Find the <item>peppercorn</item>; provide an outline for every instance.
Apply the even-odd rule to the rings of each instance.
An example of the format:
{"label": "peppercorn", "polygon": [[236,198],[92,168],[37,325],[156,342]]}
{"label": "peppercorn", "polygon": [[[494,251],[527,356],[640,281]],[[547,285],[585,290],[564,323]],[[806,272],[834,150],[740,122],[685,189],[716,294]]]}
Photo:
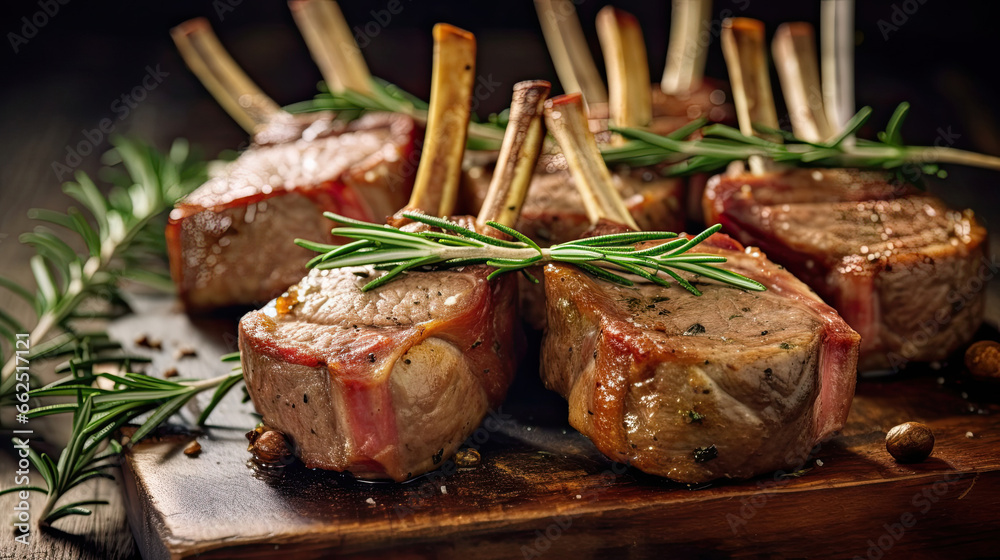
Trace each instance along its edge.
{"label": "peppercorn", "polygon": [[1000,380],[1000,343],[993,341],[984,341],[977,341],[967,349],[965,356],[965,364],[970,373],[974,376],[982,378]]}
{"label": "peppercorn", "polygon": [[288,463],[291,456],[287,441],[281,432],[274,430],[268,430],[259,435],[252,445],[252,451],[255,460],[261,463],[280,464],[284,464]]}
{"label": "peppercorn", "polygon": [[481,456],[477,449],[469,448],[460,450],[456,454],[455,461],[457,466],[460,468],[467,468],[474,467],[480,464]]}
{"label": "peppercorn", "polygon": [[886,449],[898,463],[914,463],[924,461],[932,452],[935,440],[932,430],[924,424],[916,422],[907,422],[896,426],[889,431],[886,436]]}
{"label": "peppercorn", "polygon": [[195,440],[190,443],[183,451],[184,454],[190,457],[196,457],[201,453],[202,448],[199,442]]}

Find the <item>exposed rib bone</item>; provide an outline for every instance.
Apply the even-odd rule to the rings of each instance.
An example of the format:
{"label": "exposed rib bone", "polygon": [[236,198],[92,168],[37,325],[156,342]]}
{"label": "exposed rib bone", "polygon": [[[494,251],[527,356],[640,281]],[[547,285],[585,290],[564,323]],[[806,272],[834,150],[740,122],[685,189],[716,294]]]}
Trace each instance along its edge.
{"label": "exposed rib bone", "polygon": [[507,126],[498,159],[485,200],[477,218],[478,225],[484,226],[487,221],[494,221],[513,227],[517,221],[540,153],[544,136],[543,115],[544,103],[552,85],[545,81],[525,81],[515,84]]}
{"label": "exposed rib bone", "polygon": [[605,60],[609,85],[609,110],[612,123],[620,127],[640,127],[648,125],[652,117],[651,89],[646,50],[640,25],[635,17],[629,13],[607,5],[597,14],[597,29]]}
{"label": "exposed rib bone", "polygon": [[589,129],[580,94],[568,94],[553,98],[545,102],[545,119],[547,127],[559,143],[577,187],[583,199],[588,216],[592,224],[596,224],[600,219],[606,219],[625,225],[635,230],[639,229],[614,186],[611,175],[601,156],[594,137]]}
{"label": "exposed rib bone", "polygon": [[668,95],[682,95],[698,88],[702,84],[709,43],[702,40],[701,32],[706,29],[711,16],[711,0],[673,0],[670,33],[665,70],[660,82],[661,90]]}
{"label": "exposed rib bone", "polygon": [[608,102],[608,95],[593,58],[590,53],[575,8],[570,0],[535,0],[536,9],[548,49],[563,89],[567,93],[581,92],[588,106]]}
{"label": "exposed rib bone", "polygon": [[800,138],[814,142],[821,142],[831,137],[834,132],[829,125],[824,108],[813,27],[806,22],[783,23],[775,33],[772,44],[772,50],[785,100],[788,107],[794,134]]}
{"label": "exposed rib bone", "polygon": [[476,41],[472,33],[447,24],[436,24],[433,30],[435,45],[430,98],[425,138],[414,187],[407,210],[419,210],[432,215],[447,216],[452,213],[456,200],[471,108],[471,103],[475,74]]}
{"label": "exposed rib bone", "polygon": [[828,121],[833,129],[839,132],[855,114],[854,90],[854,0],[823,0],[821,7],[821,30],[822,74],[824,101]]}
{"label": "exposed rib bone", "polygon": [[[772,135],[759,134],[754,130],[754,123],[776,129],[778,125],[774,100],[771,88],[764,42],[764,26],[761,21],[747,18],[729,18],[724,21],[722,27],[722,46],[730,78],[740,129],[743,134],[760,136],[775,141],[780,140]],[[762,158],[754,156],[749,159],[751,171],[755,174],[764,174],[766,165]]]}
{"label": "exposed rib bone", "polygon": [[258,88],[225,50],[205,18],[196,18],[183,23],[171,30],[171,35],[186,63],[217,101],[241,127],[252,134],[278,117],[289,116],[278,105]]}
{"label": "exposed rib bone", "polygon": [[371,94],[371,76],[360,50],[337,3],[331,0],[294,0],[289,3],[294,19],[302,34],[312,55],[331,91],[351,90],[360,93]]}

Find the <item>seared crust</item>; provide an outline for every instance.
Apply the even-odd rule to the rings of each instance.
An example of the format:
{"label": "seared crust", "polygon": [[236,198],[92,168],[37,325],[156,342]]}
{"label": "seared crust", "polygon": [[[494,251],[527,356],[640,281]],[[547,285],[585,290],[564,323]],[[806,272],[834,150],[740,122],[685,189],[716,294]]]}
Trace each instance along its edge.
{"label": "seared crust", "polygon": [[704,296],[696,297],[675,286],[666,289],[650,284],[625,287],[599,281],[566,264],[545,267],[548,327],[542,350],[542,377],[547,386],[568,399],[571,425],[588,436],[607,457],[681,482],[702,482],[719,478],[744,478],[800,464],[814,445],[843,427],[854,391],[859,337],[844,321],[803,284],[754,249],[747,251],[727,237],[716,234],[698,249],[727,256],[726,267],[767,285],[767,292],[753,293],[709,282],[698,285]]}
{"label": "seared crust", "polygon": [[181,299],[190,311],[232,305],[262,304],[302,277],[311,253],[292,244],[295,237],[330,242],[330,222],[321,216],[325,210],[369,221],[380,221],[403,206],[411,188],[415,165],[410,161],[414,148],[415,123],[406,116],[379,114],[365,117],[346,126],[318,119],[299,132],[304,137],[278,144],[256,145],[179,203],[171,213],[166,232],[172,274]]}
{"label": "seared crust", "polygon": [[514,345],[518,332],[515,276],[507,275],[488,282],[488,268],[479,265],[456,271],[412,272],[378,289],[361,293],[360,288],[380,273],[366,267],[312,272],[284,298],[242,318],[239,330],[241,356],[249,392],[266,425],[286,433],[306,466],[349,472],[363,478],[404,480],[435,468],[452,455],[477,426],[489,409],[499,406],[514,375],[517,360]]}

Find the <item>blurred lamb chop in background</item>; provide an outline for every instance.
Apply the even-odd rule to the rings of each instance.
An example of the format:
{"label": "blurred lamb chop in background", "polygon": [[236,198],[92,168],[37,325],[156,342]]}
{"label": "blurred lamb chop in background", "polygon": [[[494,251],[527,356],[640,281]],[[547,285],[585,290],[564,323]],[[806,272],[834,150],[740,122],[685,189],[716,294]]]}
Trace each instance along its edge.
{"label": "blurred lamb chop in background", "polygon": [[[295,237],[332,241],[324,210],[367,221],[382,221],[405,204],[413,184],[415,140],[420,131],[411,118],[395,114],[370,114],[346,124],[328,112],[294,116],[284,111],[252,82],[225,51],[205,19],[194,19],[175,28],[171,33],[185,61],[215,98],[251,136],[252,146],[212,175],[209,181],[175,206],[166,231],[172,275],[184,306],[190,311],[258,304],[278,295],[301,277],[311,253],[292,244]],[[295,3],[297,15],[308,5],[314,13],[304,29],[317,60],[324,60],[317,52],[342,52],[346,63],[320,65],[331,87],[364,87],[369,76],[360,55],[342,46],[352,39],[335,3],[328,0]],[[324,38],[322,50],[317,43],[317,35]]]}
{"label": "blurred lamb chop in background", "polygon": [[[985,304],[985,292],[966,294],[966,287],[978,274],[988,235],[971,210],[955,211],[934,195],[891,180],[887,173],[852,169],[807,169],[751,168],[751,172],[722,175],[712,178],[704,200],[706,222],[718,222],[741,243],[756,245],[810,286],[862,336],[861,370],[899,368],[911,361],[923,362],[943,359],[970,340],[981,323]],[[810,142],[828,141],[840,131],[853,113],[853,96],[824,97],[820,92],[843,92],[837,85],[820,87],[812,27],[805,23],[784,24],[775,35],[774,52],[795,135]],[[768,96],[748,105],[737,98],[743,133],[753,133],[746,120],[776,128],[773,101]],[[840,34],[853,37],[853,22],[824,11],[824,34],[834,34],[832,22],[836,22]],[[824,53],[824,59],[850,67],[853,42],[845,40],[847,54]],[[851,70],[842,68],[822,74],[850,80]],[[846,2],[831,2],[843,9]]]}

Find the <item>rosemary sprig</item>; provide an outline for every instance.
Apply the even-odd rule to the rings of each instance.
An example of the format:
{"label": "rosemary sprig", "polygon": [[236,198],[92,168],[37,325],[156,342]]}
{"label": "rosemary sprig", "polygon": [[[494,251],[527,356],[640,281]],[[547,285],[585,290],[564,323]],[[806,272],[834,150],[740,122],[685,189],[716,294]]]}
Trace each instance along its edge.
{"label": "rosemary sprig", "polygon": [[[871,107],[863,107],[834,139],[821,144],[805,141],[786,131],[760,127],[760,131],[783,138],[783,144],[745,135],[735,128],[721,124],[710,124],[704,119],[697,120],[665,136],[634,128],[611,128],[632,141],[620,145],[601,145],[601,153],[606,163],[641,167],[669,163],[662,171],[667,177],[719,171],[732,162],[745,160],[752,156],[761,156],[781,163],[803,167],[843,167],[892,170],[900,182],[917,183],[923,175],[946,177],[938,164],[957,164],[1000,170],[1000,158],[949,147],[904,145],[900,131],[911,106],[905,101],[896,108],[885,130],[877,134],[877,140],[856,139],[854,143],[846,142],[871,118]],[[421,122],[426,122],[426,102],[388,82],[373,77],[375,94],[368,96],[351,91],[331,93],[322,82],[316,98],[286,107],[291,112],[333,110],[352,118],[368,111],[389,111],[407,114]],[[498,150],[506,122],[503,114],[491,115],[487,123],[470,123],[468,140],[469,149]],[[697,139],[687,140],[694,132],[700,132]]]}
{"label": "rosemary sprig", "polygon": [[[212,389],[216,392],[197,420],[202,424],[224,395],[243,378],[240,370],[209,380],[162,380],[134,373],[94,373],[95,365],[119,365],[119,371],[130,371],[132,364],[149,359],[123,354],[121,346],[104,332],[77,329],[77,320],[108,319],[127,307],[119,291],[119,279],[126,278],[162,287],[170,285],[169,277],[155,271],[163,267],[165,248],[161,219],[166,209],[205,180],[205,164],[191,158],[186,142],[176,140],[168,156],[137,142],[118,139],[103,174],[114,185],[105,197],[85,174],[77,174],[77,182],[64,185],[65,192],[80,202],[90,215],[70,207],[66,214],[34,209],[31,217],[75,232],[86,252],[78,253],[52,230],[40,228],[20,238],[38,251],[30,262],[37,286],[34,292],[0,276],[0,285],[32,305],[37,323],[31,330],[31,348],[27,358],[34,368],[38,360],[61,358],[67,360],[55,367],[56,373],[70,373],[67,377],[29,393],[32,401],[57,396],[77,397],[74,402],[35,407],[24,413],[30,418],[73,412],[73,424],[69,443],[55,462],[46,454],[29,450],[29,460],[45,481],[45,486],[5,488],[0,494],[17,491],[41,492],[49,495],[39,520],[46,525],[68,515],[90,515],[90,506],[106,503],[92,500],[58,504],[69,491],[92,478],[109,478],[122,446],[112,438],[117,429],[141,415],[150,413],[131,437],[135,443],[201,393]],[[12,402],[15,356],[4,367],[0,390],[0,405]],[[0,334],[12,344],[15,333],[24,333],[26,328],[7,313],[0,313]],[[112,311],[88,311],[87,302],[103,298]]]}
{"label": "rosemary sprig", "polygon": [[[31,210],[31,218],[68,230],[76,235],[86,252],[79,253],[53,229],[43,226],[21,236],[21,241],[33,246],[38,253],[29,261],[37,287],[34,292],[0,276],[0,285],[27,302],[35,312],[35,325],[30,329],[31,352],[28,357],[32,361],[58,356],[70,356],[70,369],[77,375],[89,371],[87,364],[119,361],[127,365],[136,358],[120,357],[120,347],[102,334],[78,332],[72,324],[77,319],[95,318],[80,309],[87,302],[98,297],[120,308],[125,306],[118,292],[119,279],[126,278],[160,287],[170,286],[169,276],[156,270],[163,270],[164,245],[162,224],[150,225],[178,200],[205,180],[205,163],[192,159],[187,142],[176,140],[168,154],[162,154],[149,146],[125,139],[114,139],[114,150],[108,153],[106,173],[113,185],[107,196],[102,195],[96,184],[83,172],[77,174],[76,181],[64,185],[64,192],[79,202],[89,215],[71,206],[65,214],[47,210]],[[0,404],[9,404],[14,387],[16,356],[11,355],[0,372]],[[0,316],[0,335],[13,345],[15,333],[25,333],[27,328],[3,312]]]}
{"label": "rosemary sprig", "polygon": [[[341,226],[331,229],[332,234],[356,240],[344,245],[327,245],[304,240],[295,240],[299,246],[321,253],[307,264],[312,268],[325,269],[371,265],[389,271],[362,287],[362,291],[372,290],[389,282],[408,270],[440,268],[479,264],[495,268],[488,278],[547,262],[570,263],[599,278],[627,286],[633,285],[633,281],[619,273],[630,274],[663,286],[670,286],[670,281],[658,274],[663,272],[694,295],[702,295],[698,289],[675,271],[684,271],[747,290],[761,291],[766,288],[760,283],[733,272],[712,265],[727,262],[722,255],[688,252],[722,227],[716,224],[690,240],[669,232],[633,232],[592,237],[543,248],[522,233],[496,222],[488,222],[489,226],[518,240],[508,241],[480,234],[447,220],[413,212],[403,213],[406,218],[438,228],[443,231],[408,232],[391,226],[370,224],[328,212],[324,215]],[[638,248],[635,244],[653,241],[668,241],[645,249]]]}
{"label": "rosemary sprig", "polygon": [[[45,481],[46,487],[23,486],[0,490],[0,495],[17,491],[42,492],[48,497],[39,517],[47,526],[67,515],[90,515],[91,511],[83,506],[106,504],[102,501],[73,502],[56,507],[61,498],[78,485],[94,478],[115,479],[107,470],[118,465],[115,456],[122,451],[122,446],[112,438],[117,430],[140,415],[150,413],[131,436],[128,445],[132,445],[148,435],[154,429],[180,410],[197,395],[208,390],[215,390],[212,399],[200,414],[197,423],[202,426],[211,412],[232,387],[242,380],[242,372],[238,367],[229,374],[206,380],[165,380],[134,373],[117,374],[101,373],[67,378],[31,392],[31,397],[77,397],[74,402],[49,405],[35,408],[28,413],[29,418],[73,412],[73,426],[69,441],[56,463],[45,453],[39,454],[29,447],[29,460]],[[100,388],[98,380],[112,383],[112,388]],[[22,443],[15,438],[15,445]]]}
{"label": "rosemary sprig", "polygon": [[[295,113],[327,110],[337,112],[340,117],[351,119],[358,117],[365,112],[382,111],[405,114],[426,125],[428,104],[424,101],[393,84],[378,78],[372,78],[372,95],[367,95],[348,89],[332,93],[323,81],[318,86],[320,91],[313,99],[293,104],[285,107],[287,111]],[[492,116],[487,123],[471,122],[468,130],[467,143],[468,149],[481,150],[499,150],[506,124],[503,116]]]}
{"label": "rosemary sprig", "polygon": [[722,124],[699,126],[703,138],[688,141],[676,134],[662,136],[643,130],[626,128],[614,130],[633,141],[604,151],[605,160],[609,163],[644,165],[666,162],[671,163],[663,171],[670,176],[721,170],[732,161],[745,160],[752,156],[761,156],[781,163],[804,167],[843,167],[894,170],[904,182],[914,182],[914,171],[943,177],[944,173],[937,164],[952,163],[1000,170],[1000,158],[947,147],[921,146],[907,146],[903,144],[900,130],[910,105],[902,102],[895,110],[885,131],[878,133],[877,140],[856,139],[853,143],[844,141],[854,136],[873,114],[870,107],[863,107],[836,137],[827,142],[818,143],[805,141],[785,131],[759,127],[760,131],[780,136],[784,144],[742,134],[739,130]]}

